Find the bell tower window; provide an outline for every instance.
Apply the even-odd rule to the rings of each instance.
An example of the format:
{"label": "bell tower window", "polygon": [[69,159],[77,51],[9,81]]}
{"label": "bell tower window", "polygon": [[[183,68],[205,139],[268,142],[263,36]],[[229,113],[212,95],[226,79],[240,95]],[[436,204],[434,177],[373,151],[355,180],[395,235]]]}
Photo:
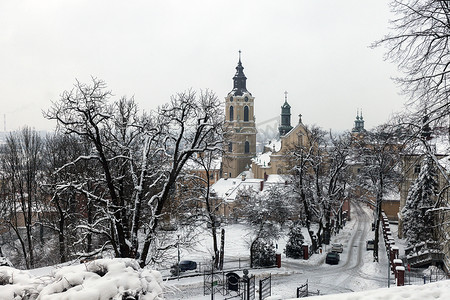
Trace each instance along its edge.
{"label": "bell tower window", "polygon": [[230,106],[229,113],[229,120],[232,121],[234,120],[234,107],[232,106]]}
{"label": "bell tower window", "polygon": [[229,142],[228,147],[228,152],[232,152],[233,148],[232,142]]}
{"label": "bell tower window", "polygon": [[249,121],[249,108],[250,107],[246,106],[244,108],[244,121],[247,122]]}
{"label": "bell tower window", "polygon": [[245,147],[244,151],[245,153],[249,153],[250,151],[250,146],[248,141],[245,142]]}

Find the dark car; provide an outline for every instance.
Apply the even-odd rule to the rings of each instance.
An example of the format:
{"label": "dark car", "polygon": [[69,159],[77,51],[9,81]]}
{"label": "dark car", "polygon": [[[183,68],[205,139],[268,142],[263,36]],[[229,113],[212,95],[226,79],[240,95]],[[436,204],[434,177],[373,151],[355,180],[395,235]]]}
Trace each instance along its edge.
{"label": "dark car", "polygon": [[190,270],[195,270],[197,267],[197,263],[194,261],[188,260],[185,260],[181,261],[179,262],[181,263],[172,265],[171,269],[170,271],[173,276],[178,276],[180,272],[182,272]]}
{"label": "dark car", "polygon": [[366,250],[374,250],[374,240],[368,240],[366,243]]}
{"label": "dark car", "polygon": [[180,271],[195,270],[197,267],[197,263],[195,261],[187,260],[182,260],[184,261],[180,261],[179,265],[180,269]]}
{"label": "dark car", "polygon": [[326,263],[329,264],[338,264],[340,259],[340,257],[338,253],[334,252],[328,252],[326,258]]}

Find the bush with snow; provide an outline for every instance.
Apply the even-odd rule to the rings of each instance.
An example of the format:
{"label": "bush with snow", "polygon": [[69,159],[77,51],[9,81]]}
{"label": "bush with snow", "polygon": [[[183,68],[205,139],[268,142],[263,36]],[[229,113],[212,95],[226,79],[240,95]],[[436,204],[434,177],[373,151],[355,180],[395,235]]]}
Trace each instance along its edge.
{"label": "bush with snow", "polygon": [[298,222],[297,222],[293,224],[294,225],[290,228],[289,235],[289,239],[286,245],[285,252],[286,256],[289,257],[297,259],[302,257],[303,252],[302,251],[302,246],[304,242],[304,237],[302,233],[302,225]]}
{"label": "bush with snow", "polygon": [[11,267],[6,266],[2,266],[0,269],[0,300],[25,299],[36,299],[39,293],[39,289],[42,283],[26,271],[18,270]]}
{"label": "bush with snow", "polygon": [[101,259],[83,264],[63,267],[54,271],[53,277],[34,278],[27,272],[5,267],[0,267],[0,300],[7,299],[27,299],[50,300],[56,299],[75,300],[81,299],[86,300],[117,300],[121,299],[158,300],[163,299],[163,281],[160,272],[140,268],[138,263],[132,259]]}
{"label": "bush with snow", "polygon": [[276,263],[276,255],[275,248],[273,244],[273,243],[260,239],[254,243],[252,248],[251,251],[253,251],[252,260],[252,266],[259,267],[263,267],[274,266]]}

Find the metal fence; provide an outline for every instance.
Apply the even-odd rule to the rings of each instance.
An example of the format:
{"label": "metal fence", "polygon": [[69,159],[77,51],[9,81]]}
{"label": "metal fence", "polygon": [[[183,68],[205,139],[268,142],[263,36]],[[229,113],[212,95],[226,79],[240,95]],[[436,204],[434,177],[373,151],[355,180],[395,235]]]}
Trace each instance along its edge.
{"label": "metal fence", "polygon": [[[171,268],[159,269],[158,270],[164,278],[171,279],[181,278],[185,277],[189,277],[203,274],[205,271],[207,272],[211,270],[211,263],[207,263],[197,262],[197,269],[195,270],[180,272],[179,276],[171,274]],[[250,260],[247,258],[239,258],[237,259],[224,261],[223,267],[223,271],[228,271],[248,269],[250,268]]]}
{"label": "metal fence", "polygon": [[405,268],[405,285],[417,285],[440,281],[450,279],[445,272],[437,268],[429,269],[424,270],[419,268]]}

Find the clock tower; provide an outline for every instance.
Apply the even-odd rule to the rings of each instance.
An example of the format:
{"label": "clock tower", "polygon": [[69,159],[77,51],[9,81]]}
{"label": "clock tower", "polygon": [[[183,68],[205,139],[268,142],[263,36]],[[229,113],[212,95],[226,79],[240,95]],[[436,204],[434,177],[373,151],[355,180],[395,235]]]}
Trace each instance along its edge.
{"label": "clock tower", "polygon": [[225,178],[232,177],[236,177],[242,172],[247,170],[251,167],[252,163],[251,159],[256,156],[256,133],[257,133],[254,114],[254,98],[250,92],[246,89],[246,77],[243,71],[244,68],[241,62],[241,51],[239,51],[239,60],[236,69],[236,73],[233,79],[233,89],[228,94],[225,99],[225,147],[222,161],[223,175]]}

